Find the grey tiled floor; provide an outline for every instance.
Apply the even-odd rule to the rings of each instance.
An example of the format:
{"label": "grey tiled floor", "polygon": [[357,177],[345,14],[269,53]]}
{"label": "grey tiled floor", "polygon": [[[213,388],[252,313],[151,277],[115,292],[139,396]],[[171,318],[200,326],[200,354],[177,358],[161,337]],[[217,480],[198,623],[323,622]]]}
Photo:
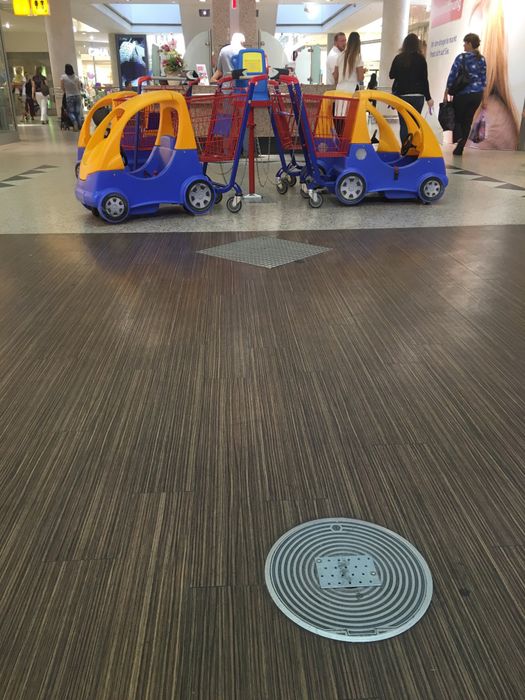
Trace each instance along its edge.
{"label": "grey tiled floor", "polygon": [[198,251],[200,253],[237,262],[241,262],[269,269],[300,260],[329,251],[329,248],[311,245],[277,238],[261,236],[253,239],[243,240]]}
{"label": "grey tiled floor", "polygon": [[[245,203],[239,215],[229,214],[223,201],[209,216],[192,217],[177,207],[164,208],[156,216],[133,218],[113,230],[125,232],[163,231],[167,232],[232,231],[318,230],[397,227],[420,228],[437,226],[522,223],[525,218],[525,191],[502,187],[501,182],[525,188],[525,153],[465,151],[462,160],[451,156],[451,146],[443,146],[447,163],[462,167],[467,173],[449,170],[450,184],[442,200],[434,205],[425,206],[415,201],[388,202],[378,198],[369,198],[356,207],[343,207],[331,196],[327,196],[322,209],[312,210],[294,187],[283,197],[276,192],[273,179],[278,166],[264,156],[258,164],[257,191],[263,195],[262,203]],[[99,233],[108,231],[108,225],[95,218],[78,203],[74,195],[74,173],[76,135],[71,132],[60,132],[56,124],[45,127],[38,125],[20,126],[21,143],[0,147],[0,207],[2,211],[0,233]],[[32,174],[26,172],[43,165],[57,166]],[[23,180],[9,179],[27,173]],[[245,164],[241,163],[240,172],[246,174]],[[246,177],[242,186],[247,188]]]}

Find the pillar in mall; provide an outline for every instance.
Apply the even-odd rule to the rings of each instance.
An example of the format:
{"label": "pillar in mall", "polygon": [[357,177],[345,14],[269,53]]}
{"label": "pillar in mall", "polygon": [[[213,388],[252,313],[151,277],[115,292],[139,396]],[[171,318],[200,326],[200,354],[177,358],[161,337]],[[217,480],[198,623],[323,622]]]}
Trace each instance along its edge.
{"label": "pillar in mall", "polygon": [[258,42],[257,21],[256,12],[257,8],[255,0],[236,0],[236,4],[232,0],[212,0],[212,47],[215,61],[221,47],[229,43],[231,36],[236,32],[241,32],[245,35],[247,47],[258,47]]}
{"label": "pillar in mall", "polygon": [[245,47],[258,47],[257,17],[256,13],[257,9],[255,0],[237,0],[237,8],[231,10],[230,21],[230,28],[232,33],[237,32],[243,33],[246,39]]}
{"label": "pillar in mall", "polygon": [[398,52],[401,46],[403,40],[408,32],[410,3],[410,0],[383,0],[383,7],[381,43],[380,62],[380,68],[378,82],[380,88],[390,86],[391,82],[388,76],[391,64],[395,56]]}
{"label": "pillar in mall", "polygon": [[116,34],[111,33],[108,34],[109,50],[111,67],[112,75],[112,86],[119,86],[119,58],[117,50],[117,45]]}
{"label": "pillar in mall", "polygon": [[231,0],[212,0],[211,16],[212,22],[212,59],[213,67],[215,68],[218,55],[221,47],[230,42],[230,14]]}
{"label": "pillar in mall", "polygon": [[[60,79],[64,71],[65,63],[71,64],[76,72],[77,56],[74,37],[70,0],[50,0],[50,15],[45,17],[45,23],[53,84],[55,90],[60,90]],[[60,104],[57,104],[57,113],[60,114]]]}

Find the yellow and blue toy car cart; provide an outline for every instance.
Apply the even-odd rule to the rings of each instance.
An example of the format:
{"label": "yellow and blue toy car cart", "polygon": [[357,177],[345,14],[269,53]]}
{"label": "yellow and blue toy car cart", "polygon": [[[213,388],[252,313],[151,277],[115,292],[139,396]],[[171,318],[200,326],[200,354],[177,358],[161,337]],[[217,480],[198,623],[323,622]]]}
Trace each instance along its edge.
{"label": "yellow and blue toy car cart", "polygon": [[77,145],[77,162],[75,168],[75,173],[77,177],[82,157],[86,147],[91,137],[92,125],[96,127],[99,125],[100,121],[96,119],[98,113],[104,116],[110,111],[128,99],[135,97],[137,93],[133,91],[117,91],[119,92],[110,93],[102,97],[93,104],[86,116],[83,124],[80,130]]}
{"label": "yellow and blue toy car cart", "polygon": [[[133,97],[117,107],[103,120],[87,144],[81,162],[75,195],[84,206],[110,223],[121,223],[131,214],[151,214],[156,212],[162,203],[181,204],[189,213],[204,214],[214,206],[215,192],[212,183],[204,173],[197,151],[195,138],[186,102],[183,96],[171,91],[157,91]],[[146,112],[153,107],[158,110],[159,125],[154,146],[146,162],[135,170],[125,167],[120,150],[121,140],[127,125],[140,111]],[[178,125],[176,137],[174,129],[174,120]]]}
{"label": "yellow and blue toy car cart", "polygon": [[[433,203],[440,199],[448,183],[445,165],[440,146],[432,130],[422,115],[405,101],[388,93],[363,90],[352,94],[328,90],[323,96],[302,95],[297,81],[287,81],[299,126],[306,166],[301,176],[302,192],[313,208],[321,207],[323,201],[322,190],[334,193],[343,205],[352,205],[360,203],[368,193],[381,193],[388,199],[403,199],[417,197],[425,203]],[[395,109],[408,125],[409,136],[405,143],[400,144],[388,122],[377,107],[377,103],[383,103]],[[374,118],[379,135],[377,150],[372,142],[368,127],[368,114]]]}

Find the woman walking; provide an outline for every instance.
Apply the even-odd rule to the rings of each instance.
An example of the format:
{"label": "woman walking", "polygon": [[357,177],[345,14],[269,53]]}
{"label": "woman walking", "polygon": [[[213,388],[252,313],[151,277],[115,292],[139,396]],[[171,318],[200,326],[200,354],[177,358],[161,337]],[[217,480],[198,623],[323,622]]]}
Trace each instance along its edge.
{"label": "woman walking", "polygon": [[[428,77],[427,62],[422,53],[420,40],[416,34],[410,33],[405,37],[400,52],[394,59],[390,70],[389,77],[394,80],[392,93],[410,104],[421,114],[426,99],[430,111],[434,104],[430,95]],[[408,135],[408,127],[400,114],[400,137],[402,145],[406,140]]]}
{"label": "woman walking", "polygon": [[[480,39],[478,35],[469,32],[464,38],[464,52],[457,56],[450,71],[447,81],[447,85],[444,95],[444,101],[447,101],[449,95],[453,95],[453,101],[456,124],[455,134],[459,137],[453,155],[462,155],[465,144],[469,136],[474,116],[482,101],[484,90],[486,86],[486,74],[487,70],[485,59],[479,51]],[[461,80],[461,75],[465,75],[465,84],[458,89],[457,81]]]}
{"label": "woman walking", "polygon": [[65,64],[65,72],[61,77],[61,87],[66,99],[66,104],[67,112],[75,130],[80,130],[84,121],[82,111],[82,101],[81,94],[82,84],[80,80],[75,74],[71,64]]}
{"label": "woman walking", "polygon": [[47,84],[45,76],[42,74],[43,66],[36,66],[35,70],[35,74],[32,79],[32,99],[38,103],[40,110],[40,120],[42,124],[48,124],[48,106],[49,88]]}

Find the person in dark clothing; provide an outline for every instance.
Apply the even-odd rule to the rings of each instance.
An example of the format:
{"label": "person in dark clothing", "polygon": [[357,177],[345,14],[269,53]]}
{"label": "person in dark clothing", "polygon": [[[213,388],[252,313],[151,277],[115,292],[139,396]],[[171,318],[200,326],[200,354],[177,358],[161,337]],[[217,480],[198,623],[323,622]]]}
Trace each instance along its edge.
{"label": "person in dark clothing", "polygon": [[[426,99],[430,111],[434,104],[429,92],[428,73],[426,60],[421,51],[420,41],[416,34],[410,33],[405,37],[400,52],[394,59],[390,70],[389,77],[394,80],[392,91],[394,95],[400,97],[411,105],[421,113]],[[405,142],[408,136],[408,127],[400,115],[400,133],[401,143]]]}
{"label": "person in dark clothing", "polygon": [[451,68],[447,81],[447,85],[444,95],[444,101],[448,100],[449,90],[454,84],[463,64],[469,75],[469,83],[453,97],[453,101],[456,124],[455,134],[458,138],[456,147],[453,152],[454,155],[462,155],[465,144],[469,136],[474,116],[483,99],[483,93],[487,83],[486,74],[486,61],[479,51],[480,39],[478,35],[469,32],[464,38],[464,53],[458,55]]}
{"label": "person in dark clothing", "polygon": [[25,101],[24,120],[27,121],[30,119],[34,122],[35,112],[35,104],[32,97],[33,90],[32,89],[32,84],[31,77],[27,74],[25,75],[26,80],[24,88],[25,94]]}
{"label": "person in dark clothing", "polygon": [[377,89],[378,85],[377,77],[377,73],[373,72],[370,77],[370,79],[367,85],[367,89],[369,90],[373,89]]}

